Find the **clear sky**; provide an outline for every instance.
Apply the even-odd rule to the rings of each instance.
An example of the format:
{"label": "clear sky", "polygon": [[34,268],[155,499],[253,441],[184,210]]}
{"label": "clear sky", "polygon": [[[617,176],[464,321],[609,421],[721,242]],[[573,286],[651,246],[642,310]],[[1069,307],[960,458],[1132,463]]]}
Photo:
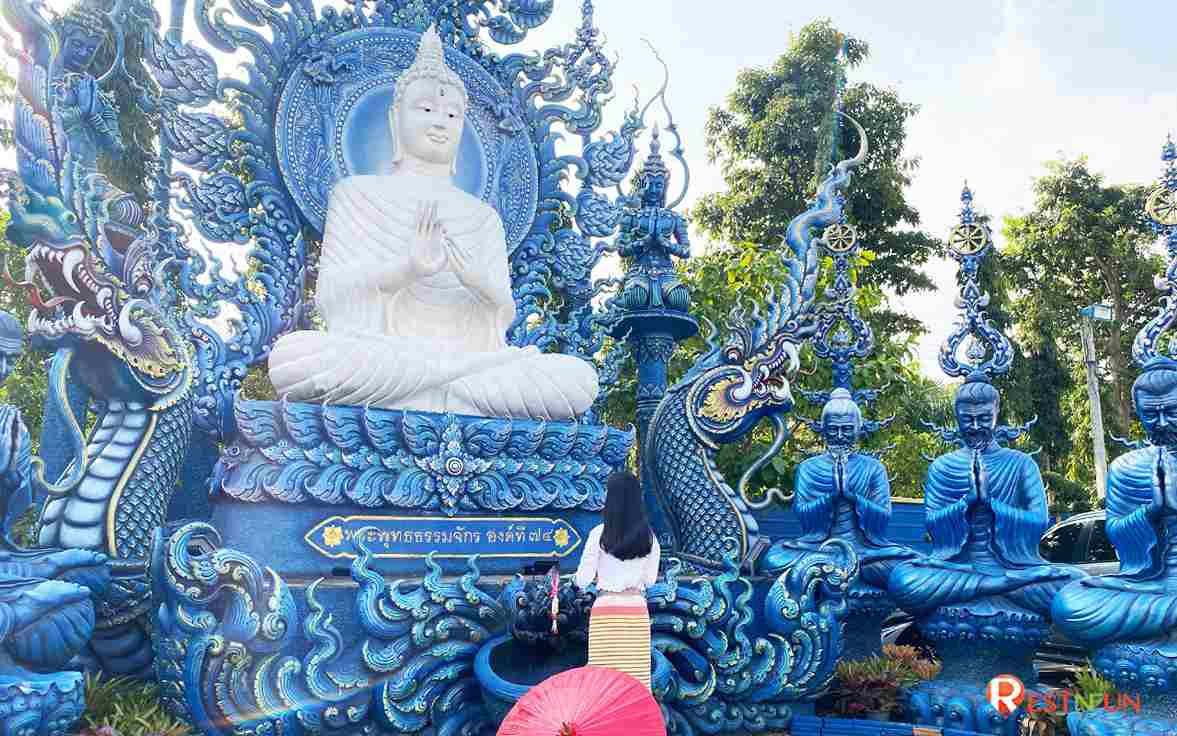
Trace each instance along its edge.
{"label": "clear sky", "polygon": [[[790,34],[815,18],[830,17],[840,30],[870,43],[871,57],[851,78],[897,89],[902,99],[921,106],[909,129],[908,152],[923,161],[908,194],[928,230],[944,237],[954,223],[961,184],[966,177],[975,193],[977,208],[1000,219],[1030,207],[1032,181],[1047,161],[1062,155],[1088,154],[1094,168],[1114,182],[1152,182],[1160,172],[1159,151],[1167,130],[1177,132],[1177,1],[1164,0],[827,0],[822,3],[778,0],[595,0],[597,23],[620,62],[615,76],[617,98],[609,109],[605,125],[615,127],[632,100],[633,84],[647,96],[660,85],[662,72],[643,39],[652,42],[671,67],[669,98],[686,143],[693,180],[687,205],[700,194],[724,188],[717,168],[706,163],[702,135],[708,107],[722,103],[742,68],[770,64],[788,45]],[[939,291],[906,297],[900,304],[932,329],[921,345],[921,360],[928,375],[940,376],[934,354],[951,321],[953,264],[942,261],[929,267]],[[553,18],[516,48],[538,50],[569,41],[579,20],[580,0],[557,0]],[[190,39],[196,31],[189,17],[186,32]],[[696,235],[696,253],[707,245]]]}
{"label": "clear sky", "polygon": [[[1160,174],[1160,149],[1167,131],[1177,132],[1177,3],[1172,0],[969,0],[912,1],[898,0],[827,0],[823,3],[776,0],[596,0],[596,19],[611,49],[621,56],[615,79],[619,93],[608,122],[614,125],[636,82],[645,94],[655,90],[662,74],[642,38],[650,39],[671,67],[670,101],[686,142],[693,179],[691,198],[724,188],[717,168],[707,163],[702,138],[707,108],[723,102],[742,67],[769,65],[787,46],[790,34],[815,18],[829,17],[841,31],[868,42],[872,56],[851,78],[897,89],[902,99],[921,106],[909,129],[908,152],[923,160],[908,194],[930,232],[944,237],[954,223],[961,184],[966,177],[976,196],[976,207],[997,219],[1030,208],[1032,179],[1043,171],[1043,163],[1059,156],[1085,154],[1113,182],[1148,182]],[[940,376],[934,356],[952,315],[952,264],[940,261],[929,270],[940,286],[938,293],[909,296],[900,304],[932,328],[921,346],[921,361],[929,375]],[[579,2],[558,0],[554,18],[525,41],[528,46],[556,43],[577,23]],[[696,252],[706,245],[697,237]]]}

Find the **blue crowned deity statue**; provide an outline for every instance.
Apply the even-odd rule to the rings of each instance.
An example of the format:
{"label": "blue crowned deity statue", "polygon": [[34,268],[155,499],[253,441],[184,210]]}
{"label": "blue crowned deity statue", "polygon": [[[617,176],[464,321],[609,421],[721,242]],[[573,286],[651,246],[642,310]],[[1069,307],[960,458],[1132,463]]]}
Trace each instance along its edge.
{"label": "blue crowned deity statue", "polygon": [[[1013,356],[1009,341],[988,321],[984,310],[989,300],[976,282],[980,259],[991,249],[990,231],[973,215],[970,190],[964,188],[962,216],[949,241],[950,252],[962,265],[957,303],[965,312],[941,350],[940,363],[946,375],[966,378],[955,395],[956,430],[944,433],[962,446],[933,460],[925,481],[926,525],[934,546],[931,556],[899,564],[890,577],[889,590],[897,605],[914,614],[921,634],[934,643],[944,667],[939,681],[913,695],[912,704],[919,720],[944,726],[982,731],[1016,730],[1016,718],[1002,719],[982,698],[984,684],[996,674],[1012,674],[1029,683],[1035,682],[1031,654],[1049,633],[1051,601],[1060,588],[1084,574],[1077,569],[1048,564],[1038,553],[1039,539],[1050,523],[1041,472],[1031,455],[1002,445],[1020,431],[999,425],[1000,395],[991,378],[1007,372]],[[964,688],[977,694],[969,708],[946,708],[945,704]],[[962,361],[957,351],[967,340],[970,344]]]}
{"label": "blue crowned deity statue", "polygon": [[670,180],[670,172],[660,153],[660,133],[655,127],[649,153],[636,177],[638,208],[626,208],[620,219],[620,234],[617,241],[618,252],[622,257],[635,259],[634,267],[627,272],[620,297],[621,304],[630,311],[667,309],[685,314],[689,306],[689,292],[675,273],[672,257],[687,258],[691,255],[687,219],[667,206],[667,190]]}
{"label": "blue crowned deity statue", "polygon": [[1148,717],[1177,720],[1177,365],[1170,333],[1177,317],[1177,153],[1171,140],[1164,147],[1165,179],[1147,200],[1146,211],[1168,252],[1168,266],[1158,283],[1167,294],[1159,313],[1137,333],[1132,355],[1143,370],[1131,389],[1135,410],[1148,438],[1147,444],[1118,457],[1109,468],[1106,501],[1106,532],[1120,559],[1120,573],[1083,579],[1064,588],[1055,598],[1052,612],[1056,626],[1070,639],[1095,648],[1094,666],[1123,690],[1142,694],[1142,703],[1148,710],[1139,729],[1131,712],[1076,714],[1070,718],[1071,733],[1126,733],[1148,727]]}
{"label": "blue crowned deity statue", "polygon": [[890,483],[886,467],[876,456],[858,450],[859,439],[880,428],[880,421],[865,422],[861,407],[877,397],[878,390],[852,390],[854,359],[867,359],[874,349],[873,330],[857,313],[851,267],[859,252],[856,228],[843,222],[826,227],[822,240],[826,253],[833,258],[834,274],[826,303],[818,309],[818,333],[813,343],[816,356],[830,359],[834,390],[802,393],[811,401],[822,406],[820,420],[811,426],[824,442],[824,452],[802,462],[796,469],[792,507],[803,532],[799,538],[778,540],[758,559],[757,571],[775,575],[795,564],[803,555],[818,550],[830,539],[840,539],[852,544],[858,556],[861,571],[849,590],[853,616],[848,622],[844,658],[855,659],[878,653],[880,646],[880,624],[896,607],[887,594],[888,577],[899,562],[917,557],[915,550],[888,542],[887,529],[892,509]]}
{"label": "blue crowned deity statue", "polygon": [[[0,436],[3,440],[0,444],[0,492],[3,496],[0,517],[3,524],[4,541],[12,545],[11,534],[13,525],[32,503],[31,464],[31,443],[29,434],[18,409],[12,405],[0,404]],[[0,383],[7,379],[15,367],[15,363],[23,352],[23,331],[20,324],[14,316],[0,310]]]}

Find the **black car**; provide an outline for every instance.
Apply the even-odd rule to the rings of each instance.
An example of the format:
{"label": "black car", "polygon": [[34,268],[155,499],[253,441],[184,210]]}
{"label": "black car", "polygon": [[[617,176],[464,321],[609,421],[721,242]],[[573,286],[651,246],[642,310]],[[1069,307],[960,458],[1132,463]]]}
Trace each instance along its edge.
{"label": "black car", "polygon": [[[1076,514],[1050,528],[1040,540],[1040,553],[1048,562],[1074,565],[1093,575],[1113,574],[1119,571],[1119,561],[1105,531],[1105,512],[1101,510]],[[1055,681],[1059,684],[1070,673],[1087,662],[1089,655],[1088,650],[1071,643],[1056,632],[1036,653],[1035,665],[1042,679],[1048,683]],[[882,631],[883,644],[893,643],[913,645],[930,651],[928,644],[921,639],[910,615],[904,612],[898,612],[885,620]]]}

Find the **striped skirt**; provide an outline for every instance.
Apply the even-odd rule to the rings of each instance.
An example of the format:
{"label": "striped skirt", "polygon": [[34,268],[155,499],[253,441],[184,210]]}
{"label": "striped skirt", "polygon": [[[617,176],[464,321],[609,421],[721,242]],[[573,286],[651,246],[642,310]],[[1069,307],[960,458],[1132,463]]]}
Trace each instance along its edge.
{"label": "striped skirt", "polygon": [[651,628],[647,604],[644,596],[631,595],[603,594],[595,603],[592,609],[589,628],[589,648],[588,665],[606,667],[626,673],[641,681],[646,687],[650,688],[651,648]]}

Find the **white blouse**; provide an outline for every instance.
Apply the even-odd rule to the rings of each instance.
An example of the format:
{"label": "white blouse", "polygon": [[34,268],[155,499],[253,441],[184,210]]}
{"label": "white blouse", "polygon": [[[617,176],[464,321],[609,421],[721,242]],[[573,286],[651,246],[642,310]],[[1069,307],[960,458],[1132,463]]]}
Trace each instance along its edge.
{"label": "white blouse", "polygon": [[610,592],[620,592],[632,589],[644,591],[646,587],[655,583],[657,578],[660,558],[660,546],[656,537],[653,537],[650,552],[645,556],[628,560],[619,560],[601,548],[600,541],[604,525],[598,525],[589,534],[574,579],[577,586],[583,588],[596,580],[598,590]]}

